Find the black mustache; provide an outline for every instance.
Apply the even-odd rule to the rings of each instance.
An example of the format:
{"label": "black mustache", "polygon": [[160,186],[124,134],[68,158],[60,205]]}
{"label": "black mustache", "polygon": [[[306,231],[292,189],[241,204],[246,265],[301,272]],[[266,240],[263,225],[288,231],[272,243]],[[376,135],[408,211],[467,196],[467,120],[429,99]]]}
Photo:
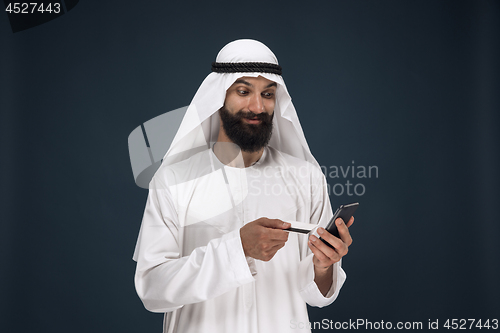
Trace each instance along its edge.
{"label": "black mustache", "polygon": [[241,120],[242,118],[249,119],[255,119],[263,121],[270,121],[271,117],[269,114],[264,112],[262,113],[257,114],[252,112],[244,112],[240,111],[235,115],[238,116]]}

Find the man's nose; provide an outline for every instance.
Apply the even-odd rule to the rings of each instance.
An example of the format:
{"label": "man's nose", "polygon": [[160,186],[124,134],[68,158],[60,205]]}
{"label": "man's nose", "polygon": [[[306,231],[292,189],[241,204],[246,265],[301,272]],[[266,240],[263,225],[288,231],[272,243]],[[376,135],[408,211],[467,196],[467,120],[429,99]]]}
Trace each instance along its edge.
{"label": "man's nose", "polygon": [[264,112],[264,104],[261,96],[257,94],[254,94],[249,100],[248,109],[253,112],[257,114]]}

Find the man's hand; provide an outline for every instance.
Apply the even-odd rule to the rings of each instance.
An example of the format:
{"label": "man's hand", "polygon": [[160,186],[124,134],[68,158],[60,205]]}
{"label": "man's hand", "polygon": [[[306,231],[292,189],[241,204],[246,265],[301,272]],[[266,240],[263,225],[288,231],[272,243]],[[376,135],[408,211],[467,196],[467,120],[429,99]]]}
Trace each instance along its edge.
{"label": "man's hand", "polygon": [[245,255],[257,259],[264,261],[268,261],[273,258],[277,251],[285,245],[285,243],[288,239],[288,232],[282,230],[290,227],[290,223],[284,222],[278,219],[260,218],[247,224],[240,229],[240,235]]}
{"label": "man's hand", "polygon": [[319,289],[323,295],[326,295],[332,284],[332,269],[334,263],[338,262],[341,258],[347,254],[348,248],[353,242],[348,229],[354,222],[354,217],[351,218],[347,225],[346,225],[341,218],[337,218],[335,222],[338,230],[340,238],[335,237],[323,228],[318,228],[318,234],[326,241],[333,246],[333,249],[328,246],[312,234],[309,238],[309,247],[314,254],[313,261],[315,273],[315,281]]}

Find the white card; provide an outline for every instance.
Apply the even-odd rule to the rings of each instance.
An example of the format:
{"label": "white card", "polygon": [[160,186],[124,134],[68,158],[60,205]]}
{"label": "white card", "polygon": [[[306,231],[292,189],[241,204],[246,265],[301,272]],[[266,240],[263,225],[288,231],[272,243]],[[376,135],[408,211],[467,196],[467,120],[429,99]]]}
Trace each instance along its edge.
{"label": "white card", "polygon": [[317,227],[317,225],[313,224],[300,222],[294,221],[284,221],[290,223],[291,223],[291,227],[288,229],[283,229],[286,231],[301,233],[307,234]]}

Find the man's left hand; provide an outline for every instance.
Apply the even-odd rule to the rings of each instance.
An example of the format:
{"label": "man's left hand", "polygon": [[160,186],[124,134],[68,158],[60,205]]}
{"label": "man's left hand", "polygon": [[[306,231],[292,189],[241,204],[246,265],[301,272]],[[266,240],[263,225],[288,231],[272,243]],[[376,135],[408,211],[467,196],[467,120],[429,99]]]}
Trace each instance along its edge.
{"label": "man's left hand", "polygon": [[348,227],[352,225],[354,221],[354,217],[351,217],[347,225],[343,221],[341,218],[337,218],[335,222],[339,232],[340,238],[335,237],[323,228],[318,228],[317,232],[323,239],[333,246],[332,248],[325,244],[320,239],[313,235],[309,236],[309,246],[314,255],[313,262],[316,267],[322,269],[326,269],[330,266],[339,261],[342,257],[346,255],[348,251],[348,247],[352,244],[352,239],[350,235]]}
{"label": "man's left hand", "polygon": [[323,295],[326,295],[331,286],[332,280],[332,266],[348,253],[348,247],[353,243],[348,228],[354,223],[354,217],[351,217],[347,225],[344,222],[341,218],[337,218],[335,222],[338,230],[340,238],[338,238],[331,234],[323,228],[318,228],[317,232],[323,239],[333,246],[333,249],[327,245],[313,234],[309,238],[309,247],[314,254],[313,259],[315,274],[315,281]]}

